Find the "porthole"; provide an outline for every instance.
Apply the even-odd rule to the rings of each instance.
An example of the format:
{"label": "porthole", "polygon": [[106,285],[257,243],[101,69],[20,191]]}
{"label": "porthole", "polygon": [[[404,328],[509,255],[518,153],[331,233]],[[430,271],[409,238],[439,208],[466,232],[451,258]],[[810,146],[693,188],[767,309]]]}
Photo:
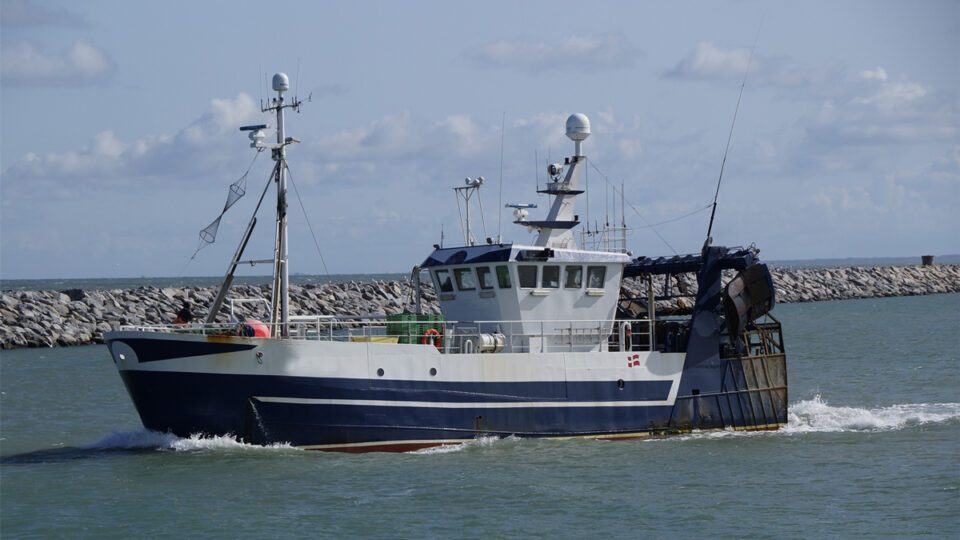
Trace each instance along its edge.
{"label": "porthole", "polygon": [[431,376],[436,376],[437,372],[437,369],[435,368],[430,368],[430,370],[429,372]]}
{"label": "porthole", "polygon": [[378,368],[377,373],[377,375],[382,377],[384,374],[384,369],[382,368]]}

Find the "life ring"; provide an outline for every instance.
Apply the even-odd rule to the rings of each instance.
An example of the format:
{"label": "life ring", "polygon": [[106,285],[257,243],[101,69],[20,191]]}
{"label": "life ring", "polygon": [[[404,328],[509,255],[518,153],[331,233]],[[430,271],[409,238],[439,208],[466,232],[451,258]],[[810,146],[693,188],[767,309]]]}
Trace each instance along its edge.
{"label": "life ring", "polygon": [[437,329],[433,328],[428,328],[423,334],[421,340],[421,344],[427,345],[425,344],[431,343],[435,345],[437,349],[441,349],[442,345],[442,337]]}

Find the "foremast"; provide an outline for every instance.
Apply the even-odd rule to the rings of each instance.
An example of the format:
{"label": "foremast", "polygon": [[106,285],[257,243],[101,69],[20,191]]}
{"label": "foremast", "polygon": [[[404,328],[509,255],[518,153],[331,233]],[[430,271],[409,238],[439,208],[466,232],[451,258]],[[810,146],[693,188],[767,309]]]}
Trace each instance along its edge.
{"label": "foremast", "polygon": [[277,187],[277,208],[273,279],[271,305],[271,331],[275,338],[278,335],[286,337],[289,331],[288,325],[289,317],[289,276],[287,198],[287,164],[285,158],[285,146],[294,140],[287,141],[285,136],[284,109],[298,107],[299,103],[295,97],[289,105],[284,103],[283,93],[289,90],[289,79],[284,73],[278,73],[273,76],[272,85],[278,96],[272,99],[269,105],[261,108],[262,112],[275,111],[277,123],[276,136],[277,147],[272,150],[273,158],[278,164],[276,177]]}
{"label": "foremast", "polygon": [[[241,126],[241,131],[250,131],[251,146],[259,151],[270,148],[275,165],[272,176],[277,185],[276,225],[273,264],[273,277],[271,291],[271,333],[273,337],[285,337],[289,335],[289,275],[287,201],[287,187],[288,169],[285,150],[287,145],[299,142],[298,140],[285,134],[284,109],[298,110],[302,103],[295,95],[290,102],[286,102],[283,94],[289,90],[289,77],[283,73],[276,73],[272,79],[272,86],[277,96],[269,100],[265,106],[261,103],[261,112],[275,112],[277,125],[276,134],[276,143],[263,142],[266,137],[263,132],[268,125]],[[214,322],[233,280],[233,276],[256,222],[256,211],[247,228],[218,293],[210,308],[206,321],[209,324]],[[250,261],[253,263],[270,261]]]}

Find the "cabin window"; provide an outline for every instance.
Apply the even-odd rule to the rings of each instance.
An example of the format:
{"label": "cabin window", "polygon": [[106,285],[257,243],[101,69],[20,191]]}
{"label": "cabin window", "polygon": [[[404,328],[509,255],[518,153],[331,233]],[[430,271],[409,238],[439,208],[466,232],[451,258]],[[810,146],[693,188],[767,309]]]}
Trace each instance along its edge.
{"label": "cabin window", "polygon": [[476,289],[476,281],[473,273],[470,268],[459,268],[454,270],[458,290],[463,291]]}
{"label": "cabin window", "polygon": [[454,292],[452,281],[448,270],[437,270],[435,273],[438,285],[440,292]]}
{"label": "cabin window", "polygon": [[483,289],[490,289],[494,288],[494,284],[493,277],[491,270],[487,267],[477,267],[476,271],[480,287]]}
{"label": "cabin window", "polygon": [[510,276],[509,267],[505,265],[501,265],[496,267],[496,271],[498,284],[499,287],[504,289],[511,288],[511,281]]}
{"label": "cabin window", "polygon": [[564,288],[577,289],[582,287],[583,267],[581,266],[565,266],[565,275]]}
{"label": "cabin window", "polygon": [[587,288],[603,288],[604,286],[606,266],[589,266],[587,272]]}
{"label": "cabin window", "polygon": [[537,280],[537,271],[538,267],[534,265],[523,265],[517,267],[518,272],[519,286],[522,288],[536,288]]}
{"label": "cabin window", "polygon": [[542,288],[558,288],[560,281],[560,266],[544,266],[542,274]]}

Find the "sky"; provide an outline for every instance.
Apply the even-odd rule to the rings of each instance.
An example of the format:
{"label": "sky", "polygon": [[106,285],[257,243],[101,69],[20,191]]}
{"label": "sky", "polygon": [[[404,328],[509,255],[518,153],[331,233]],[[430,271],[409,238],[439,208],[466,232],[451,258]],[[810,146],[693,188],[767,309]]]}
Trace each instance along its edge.
{"label": "sky", "polygon": [[[960,252],[960,1],[728,1],[724,2],[526,1],[307,2],[171,1],[157,2],[0,0],[0,276],[4,279],[222,275],[271,172],[270,156],[258,156],[246,178],[247,194],[224,215],[215,243],[200,250],[199,232],[221,213],[231,183],[241,178],[256,154],[239,125],[276,122],[259,110],[270,76],[279,70],[289,74],[293,94],[312,99],[287,117],[287,134],[303,142],[290,147],[290,271],[301,274],[406,272],[426,258],[435,243],[463,244],[463,232],[453,188],[480,174],[487,180],[471,207],[475,235],[529,243],[536,237],[513,222],[505,203],[538,203],[530,218],[543,219],[550,200],[534,192],[546,179],[545,166],[574,152],[563,131],[566,117],[579,111],[591,119],[592,134],[586,141],[588,195],[577,200],[582,221],[620,220],[621,200],[613,198],[622,182],[629,248],[634,255],[660,256],[700,251],[729,133],[734,128],[720,188],[713,234],[715,245],[758,245],[765,260],[936,255]],[[272,204],[267,203],[244,259],[272,257]],[[242,268],[240,274],[269,274],[270,265]],[[735,124],[733,118],[744,74],[748,74]]]}

